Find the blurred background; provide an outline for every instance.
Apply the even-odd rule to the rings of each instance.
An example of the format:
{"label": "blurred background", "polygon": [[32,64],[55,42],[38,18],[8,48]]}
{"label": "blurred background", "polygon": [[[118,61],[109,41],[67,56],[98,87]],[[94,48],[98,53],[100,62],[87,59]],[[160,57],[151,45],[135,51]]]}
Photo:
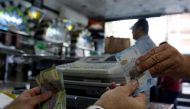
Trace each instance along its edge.
{"label": "blurred background", "polygon": [[[190,52],[190,0],[106,0],[0,0],[0,81],[0,90],[6,92],[15,93],[19,93],[26,89],[34,86],[35,76],[40,73],[40,71],[50,67],[53,65],[57,66],[60,71],[64,73],[66,91],[68,95],[67,99],[68,109],[82,109],[91,104],[106,90],[104,89],[113,82],[123,82],[122,76],[117,74],[108,73],[110,68],[116,65],[116,61],[113,57],[114,54],[123,50],[135,44],[135,40],[133,38],[131,28],[139,18],[146,18],[149,24],[149,36],[157,46],[163,42],[167,42],[179,50],[183,54],[189,56]],[[181,109],[188,109],[190,106],[190,80],[180,80],[180,87],[178,96],[174,98],[173,102],[169,104],[174,104],[174,108]],[[154,103],[164,103],[168,103],[158,99],[162,91],[160,91],[159,86],[153,90],[150,101]],[[70,69],[74,66],[68,63],[81,62],[73,67],[81,68],[76,70]],[[93,65],[87,64],[90,61]],[[73,99],[78,96],[78,100]],[[100,71],[104,72],[102,76]],[[78,105],[82,103],[85,105]]]}

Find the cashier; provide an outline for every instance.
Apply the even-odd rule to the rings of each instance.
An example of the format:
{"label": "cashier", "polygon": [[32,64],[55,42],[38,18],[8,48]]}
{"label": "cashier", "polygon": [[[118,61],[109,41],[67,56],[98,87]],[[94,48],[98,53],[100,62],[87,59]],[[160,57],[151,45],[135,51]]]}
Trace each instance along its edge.
{"label": "cashier", "polygon": [[[159,76],[169,76],[175,78],[190,78],[190,70],[189,72],[190,64],[190,59],[189,59],[178,52],[175,48],[170,45],[167,43],[153,49],[149,52],[143,56],[142,56],[138,59],[136,63],[138,67],[138,70],[142,72],[146,70],[149,70],[152,75]],[[109,91],[105,92],[100,98],[94,105],[89,107],[89,109],[145,109],[146,107],[146,99],[144,94],[142,93],[134,97],[130,95],[135,91],[138,86],[138,82],[134,80],[133,79],[130,83],[124,86],[121,86]],[[52,96],[52,93],[50,92],[45,93],[41,94],[39,89],[38,87],[24,92],[18,98],[5,108],[6,109],[34,109],[36,105],[46,100]]]}
{"label": "cashier", "polygon": [[139,51],[140,49],[141,54],[144,54],[153,48],[156,47],[155,43],[153,42],[148,33],[149,33],[149,26],[148,21],[144,18],[140,18],[142,19],[138,19],[138,21],[131,27],[132,31],[133,39],[136,40],[135,44],[139,49],[140,47]]}

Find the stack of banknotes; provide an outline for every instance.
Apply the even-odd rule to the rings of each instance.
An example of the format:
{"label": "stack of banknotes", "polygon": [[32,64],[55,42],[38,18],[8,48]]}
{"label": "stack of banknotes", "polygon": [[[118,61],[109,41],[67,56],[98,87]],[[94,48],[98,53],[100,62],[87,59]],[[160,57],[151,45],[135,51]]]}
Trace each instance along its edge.
{"label": "stack of banknotes", "polygon": [[36,77],[36,81],[39,86],[41,86],[41,93],[44,93],[48,91],[52,91],[54,94],[54,96],[47,101],[45,102],[41,105],[40,104],[40,109],[66,109],[66,95],[64,87],[63,74],[58,72],[59,71],[57,71],[55,66],[53,66],[53,67],[40,72],[40,74]]}
{"label": "stack of banknotes", "polygon": [[136,65],[136,62],[137,58],[141,56],[141,54],[139,50],[136,46],[133,46],[129,48],[122,51],[123,52],[118,53],[115,55],[117,60],[121,67],[125,76],[127,84],[130,80],[134,80],[134,79],[138,80],[139,85],[138,89],[134,92],[134,95],[137,95],[138,93],[150,90],[151,87],[155,85],[156,85],[156,83],[154,79],[152,77],[148,70],[144,72],[138,72]]}

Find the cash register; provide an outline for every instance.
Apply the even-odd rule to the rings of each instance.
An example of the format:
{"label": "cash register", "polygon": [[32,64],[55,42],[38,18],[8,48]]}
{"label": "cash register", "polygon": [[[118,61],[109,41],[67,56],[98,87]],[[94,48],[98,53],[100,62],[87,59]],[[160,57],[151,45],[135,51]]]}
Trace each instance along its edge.
{"label": "cash register", "polygon": [[80,60],[73,63],[66,64],[57,66],[57,69],[61,72],[63,72],[65,79],[79,80],[82,81],[88,80],[91,81],[103,82],[118,81],[122,79],[120,78],[123,78],[122,70],[119,67],[115,58],[115,56],[109,55],[105,55],[103,56],[94,56],[83,58]]}
{"label": "cash register", "polygon": [[[122,71],[119,67],[115,58],[115,56],[111,55],[105,55],[101,56],[92,56],[83,58],[75,62],[66,64],[60,65],[56,67],[58,71],[63,73],[65,82],[65,84],[67,84],[78,85],[75,87],[72,88],[76,88],[77,86],[81,86],[87,87],[87,90],[92,89],[92,85],[93,86],[97,88],[98,87],[106,87],[112,82],[121,82],[125,81],[123,76]],[[80,88],[81,91],[81,87]],[[90,86],[91,88],[89,88]]]}
{"label": "cash register", "polygon": [[[67,107],[77,109],[83,109],[92,104],[106,91],[106,87],[110,86],[112,82],[121,83],[121,82],[125,82],[125,79],[122,73],[122,71],[117,63],[116,59],[114,55],[104,55],[102,56],[92,56],[83,58],[75,62],[61,65],[57,66],[56,67],[59,72],[63,73],[64,77],[65,86],[67,95]],[[84,105],[79,105],[82,104]]]}

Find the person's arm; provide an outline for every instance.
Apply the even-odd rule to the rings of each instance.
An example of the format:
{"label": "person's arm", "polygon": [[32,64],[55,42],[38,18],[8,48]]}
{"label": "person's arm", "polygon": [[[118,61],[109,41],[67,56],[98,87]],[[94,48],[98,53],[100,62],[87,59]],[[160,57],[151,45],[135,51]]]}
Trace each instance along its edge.
{"label": "person's arm", "polygon": [[184,56],[185,63],[184,61],[185,65],[184,68],[185,66],[185,71],[187,76],[185,77],[183,77],[189,79],[190,77],[190,56],[185,56],[184,54],[183,58]]}
{"label": "person's arm", "polygon": [[138,70],[141,72],[146,71],[144,70],[149,70],[152,75],[155,76],[169,76],[175,78],[190,78],[190,69],[189,71],[190,65],[190,59],[189,59],[185,56],[182,55],[177,49],[166,43],[167,44],[160,45],[160,46],[153,49],[146,54],[140,57],[137,61]]}
{"label": "person's arm", "polygon": [[120,86],[112,90],[110,90],[103,94],[99,100],[95,103],[95,105],[103,107],[105,109],[145,109],[147,105],[146,106],[147,101],[146,103],[146,98],[144,94],[140,93],[138,96],[134,97],[133,98],[132,94],[138,87],[138,83],[135,79],[134,81],[132,81],[126,85],[124,86]]}
{"label": "person's arm", "polygon": [[35,88],[28,90],[24,92],[19,96],[10,104],[3,109],[34,109],[36,105],[48,99],[52,96],[52,92],[49,92],[41,94],[40,89],[40,87],[35,87]]}

